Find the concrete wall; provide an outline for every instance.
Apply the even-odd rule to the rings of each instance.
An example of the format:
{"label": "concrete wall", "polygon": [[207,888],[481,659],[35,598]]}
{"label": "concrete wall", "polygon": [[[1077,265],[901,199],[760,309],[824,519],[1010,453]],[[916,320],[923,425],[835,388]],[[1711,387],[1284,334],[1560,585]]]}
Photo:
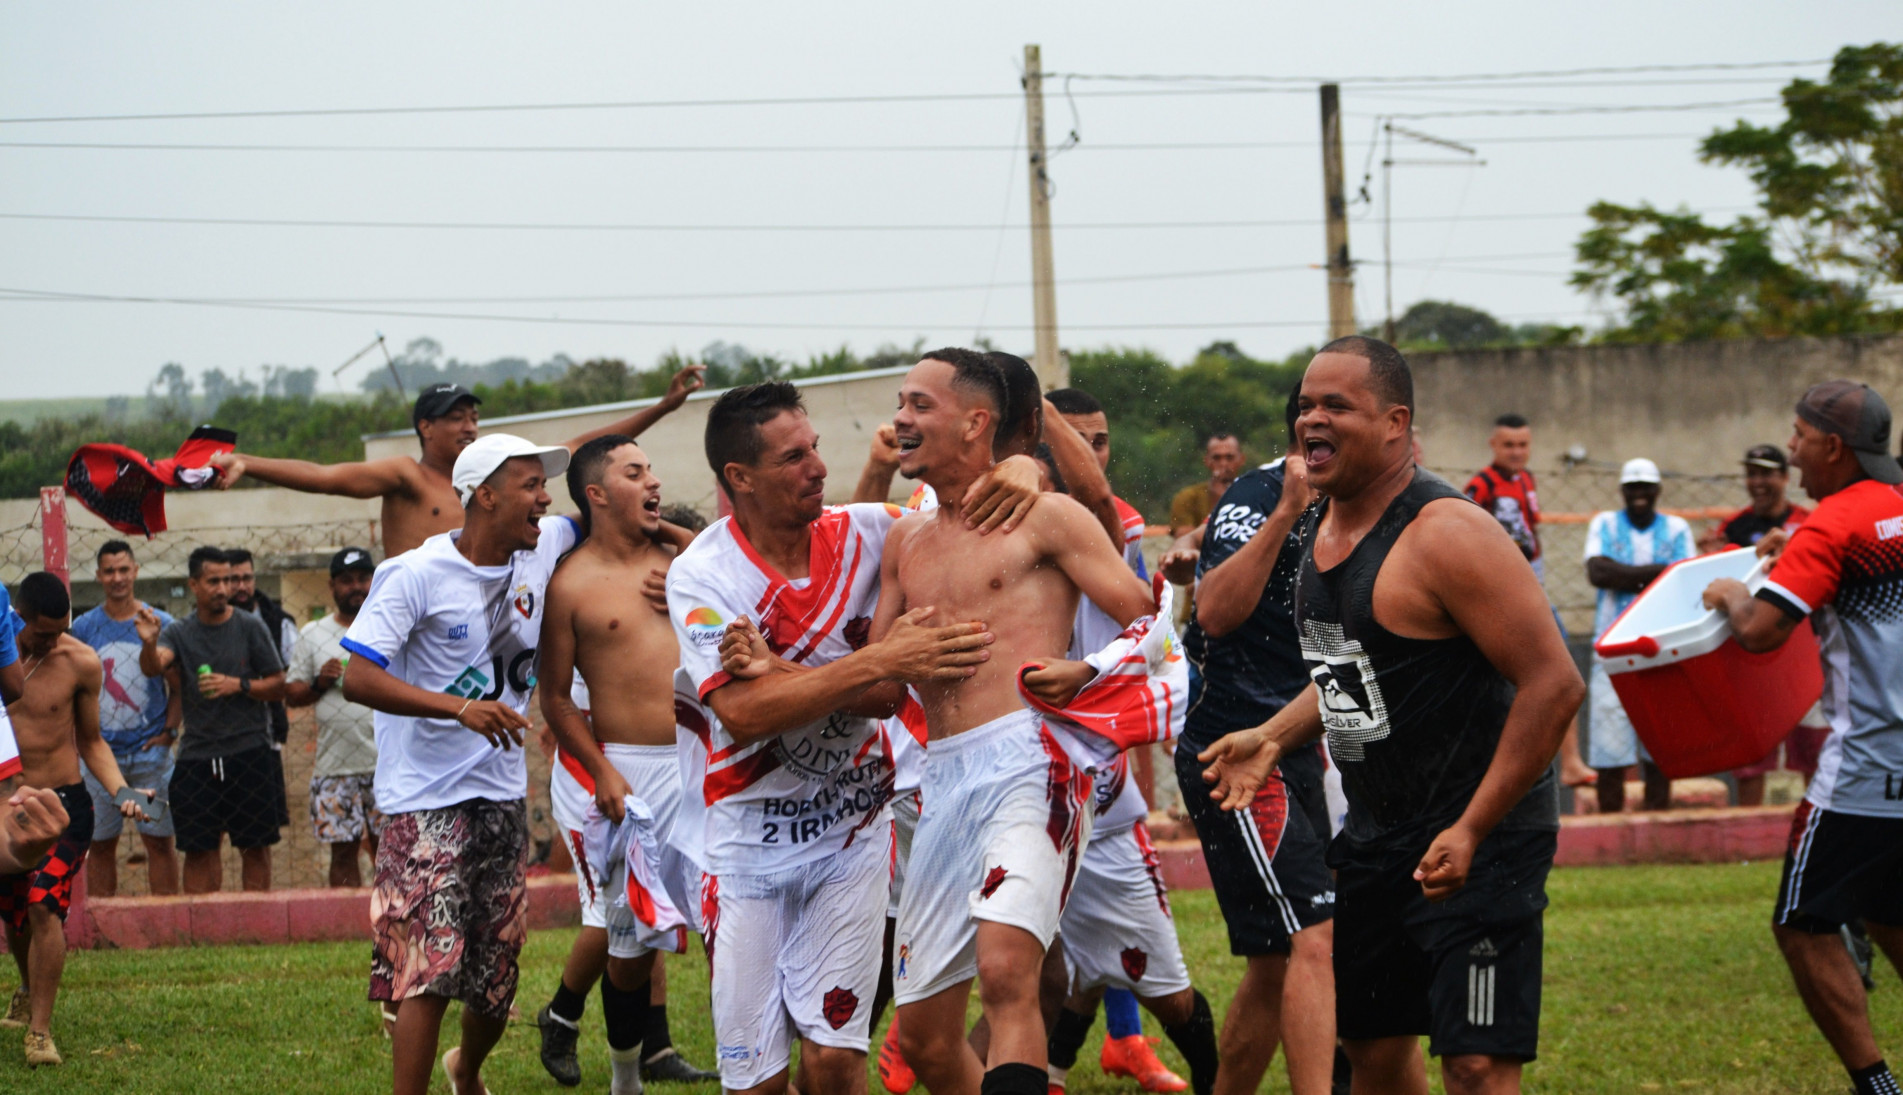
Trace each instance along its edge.
{"label": "concrete wall", "polygon": [[[899,383],[909,366],[799,381],[808,412],[821,439],[819,448],[828,463],[828,503],[849,500],[877,425],[891,420]],[[640,440],[663,484],[663,504],[687,503],[711,519],[715,514],[715,479],[704,458],[703,435],[708,407],[720,392],[704,391],[691,395],[684,406],[655,425]],[[605,426],[657,401],[651,399],[525,415],[484,417],[483,430],[513,433],[541,443],[557,444],[588,430]],[[415,435],[404,431],[365,438],[366,459],[417,454]],[[555,512],[572,511],[564,484],[551,484]],[[894,493],[902,497],[910,493],[910,485],[895,484]]]}
{"label": "concrete wall", "polygon": [[1417,420],[1431,465],[1481,468],[1489,458],[1486,442],[1493,418],[1508,412],[1526,415],[1535,429],[1535,469],[1554,467],[1568,447],[1581,444],[1594,462],[1617,463],[1635,456],[1651,457],[1667,470],[1690,474],[1735,474],[1744,449],[1761,442],[1784,444],[1791,434],[1794,402],[1809,384],[1841,376],[1868,382],[1896,409],[1903,412],[1903,337],[1889,336],[1452,352],[1411,356],[1416,386]]}

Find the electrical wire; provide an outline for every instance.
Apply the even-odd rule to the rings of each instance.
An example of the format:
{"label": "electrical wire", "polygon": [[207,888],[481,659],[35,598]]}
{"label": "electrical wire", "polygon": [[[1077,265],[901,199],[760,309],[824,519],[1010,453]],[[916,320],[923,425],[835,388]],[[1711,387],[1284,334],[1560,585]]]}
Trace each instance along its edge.
{"label": "electrical wire", "polygon": [[[999,226],[994,223],[745,225],[597,222],[593,223],[336,220],[285,218],[202,217],[0,212],[0,219],[21,222],[71,222],[207,226],[500,231],[697,232],[923,232],[979,231],[996,232]],[[1293,219],[1052,223],[1055,230],[1137,230],[1166,229],[1313,228],[1318,224],[1314,218]],[[1485,214],[1459,218],[1431,215],[1393,219],[1397,223],[1442,223],[1454,218],[1475,221],[1528,221],[1586,218],[1585,210],[1552,213]],[[1750,207],[1706,209],[1702,213],[1747,212]],[[1013,224],[1005,227],[1028,230],[1029,224]]]}
{"label": "electrical wire", "polygon": [[1119,81],[1253,81],[1312,84],[1330,82],[1343,85],[1364,84],[1424,84],[1458,82],[1504,81],[1650,73],[1708,71],[1739,71],[1807,67],[1831,64],[1831,57],[1806,60],[1743,62],[1717,62],[1593,67],[1552,70],[1528,70],[1501,73],[1435,74],[1396,76],[1290,76],[1250,74],[1232,75],[1046,73],[1046,77],[1063,75],[1086,80]]}
{"label": "electrical wire", "polygon": [[1626,104],[1499,108],[1488,108],[1404,113],[1398,112],[1386,115],[1391,118],[1414,120],[1438,118],[1576,115],[1581,114],[1613,114],[1715,110],[1780,104],[1781,100],[1774,97],[1668,104]]}

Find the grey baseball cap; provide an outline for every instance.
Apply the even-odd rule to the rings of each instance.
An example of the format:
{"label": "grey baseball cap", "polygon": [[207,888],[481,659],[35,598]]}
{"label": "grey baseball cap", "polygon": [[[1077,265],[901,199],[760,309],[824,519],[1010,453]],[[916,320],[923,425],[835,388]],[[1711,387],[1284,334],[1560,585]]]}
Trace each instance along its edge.
{"label": "grey baseball cap", "polygon": [[1891,412],[1883,398],[1868,385],[1845,379],[1836,379],[1812,386],[1797,403],[1797,416],[1815,428],[1841,437],[1856,456],[1864,472],[1878,482],[1891,485],[1903,483],[1903,467],[1889,450],[1892,422]]}

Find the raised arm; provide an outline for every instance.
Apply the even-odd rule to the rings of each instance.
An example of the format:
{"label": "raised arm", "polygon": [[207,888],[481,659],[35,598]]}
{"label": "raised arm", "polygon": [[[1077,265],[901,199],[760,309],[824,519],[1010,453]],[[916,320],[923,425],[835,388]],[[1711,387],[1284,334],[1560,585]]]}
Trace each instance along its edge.
{"label": "raised arm", "polygon": [[377,460],[324,465],[302,460],[245,455],[234,452],[214,455],[209,464],[220,472],[216,484],[219,489],[229,489],[247,475],[266,483],[304,492],[359,498],[371,498],[412,491],[417,470],[417,462],[407,457],[391,457]]}
{"label": "raised arm", "polygon": [[1492,665],[1516,688],[1492,762],[1459,821],[1435,838],[1415,874],[1429,900],[1444,899],[1464,885],[1475,848],[1521,800],[1550,765],[1585,694],[1585,685],[1555,625],[1542,589],[1512,539],[1485,512],[1468,505],[1430,504],[1403,537],[1425,586],[1457,631],[1468,636]]}
{"label": "raised arm", "polygon": [[894,426],[889,423],[882,423],[876,428],[867,459],[851,498],[852,503],[883,503],[889,499],[892,483],[899,465],[899,453]]}
{"label": "raised arm", "polygon": [[160,645],[159,640],[163,627],[162,622],[150,606],[140,603],[135,615],[135,629],[141,641],[140,668],[145,677],[161,677],[177,658],[172,650]]}
{"label": "raised arm", "polygon": [[1112,544],[1121,552],[1124,542],[1121,516],[1116,509],[1113,493],[1103,469],[1098,464],[1088,442],[1047,399],[1043,409],[1043,441],[1050,446],[1060,476],[1069,489],[1070,496],[1091,513],[1110,536]]}
{"label": "raised arm", "polygon": [[1288,536],[1312,497],[1306,481],[1305,464],[1297,458],[1285,461],[1284,485],[1275,507],[1246,542],[1205,571],[1197,584],[1196,619],[1208,636],[1223,637],[1242,625],[1256,609]]}
{"label": "raised arm", "polygon": [[688,395],[704,386],[705,365],[693,364],[683,368],[672,377],[667,391],[657,403],[607,425],[578,435],[564,443],[571,453],[593,439],[610,434],[618,433],[637,438],[661,419],[683,405]]}

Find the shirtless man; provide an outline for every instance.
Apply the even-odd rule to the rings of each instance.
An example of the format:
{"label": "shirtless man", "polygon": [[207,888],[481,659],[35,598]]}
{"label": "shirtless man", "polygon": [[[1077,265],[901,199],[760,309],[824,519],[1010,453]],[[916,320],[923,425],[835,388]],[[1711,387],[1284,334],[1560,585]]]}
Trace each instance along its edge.
{"label": "shirtless man", "polygon": [[[938,621],[983,619],[997,641],[969,679],[918,684],[929,728],[924,802],[900,905],[895,989],[904,1055],[934,1095],[1005,1095],[1043,1095],[1047,1086],[1045,1029],[1039,1006],[1039,972],[1090,831],[1090,779],[1017,695],[1017,667],[1032,660],[1047,664],[1026,679],[1045,699],[1062,703],[1093,675],[1088,666],[1064,660],[1081,594],[1123,626],[1155,608],[1148,587],[1128,569],[1089,511],[1064,495],[1046,495],[1011,537],[980,538],[947,508],[902,519],[888,536],[882,562],[883,596],[872,628],[875,641],[909,609],[935,605]],[[900,473],[924,481],[942,498],[959,498],[993,463],[993,435],[1010,402],[998,364],[974,352],[952,348],[932,352],[907,375],[893,423],[901,451]],[[966,1005],[974,975],[991,1032],[987,1061],[981,1063],[964,1038]]]}
{"label": "shirtless man", "polygon": [[144,818],[135,797],[122,794],[127,787],[110,749],[101,738],[98,709],[104,671],[95,651],[67,633],[71,604],[63,582],[48,572],[29,574],[20,584],[18,608],[25,625],[17,640],[26,675],[24,694],[7,710],[16,735],[26,785],[53,788],[70,819],[54,847],[26,871],[0,878],[0,916],[4,916],[7,946],[19,969],[21,982],[0,1025],[26,1027],[25,1054],[28,1065],[58,1065],[62,1061],[50,1035],[50,1021],[67,950],[63,928],[75,877],[90,845],[94,821],[90,796],[82,780],[81,761],[117,801],[123,817]]}
{"label": "shirtless man", "polygon": [[[450,480],[458,453],[478,436],[480,398],[462,385],[441,383],[424,388],[413,405],[412,420],[422,452],[420,458],[392,457],[377,460],[324,465],[302,460],[253,456],[233,452],[213,456],[210,465],[220,470],[217,487],[228,490],[246,475],[271,484],[304,492],[382,499],[381,526],[386,559],[411,550],[432,535],[461,528],[465,511]],[[579,434],[564,444],[572,452],[591,439],[609,434],[638,435],[684,403],[689,394],[703,386],[704,365],[691,365],[677,372],[659,402],[606,426]]]}
{"label": "shirtless man", "polygon": [[[560,746],[553,783],[554,805],[575,862],[584,920],[553,1001],[538,1014],[544,1065],[558,1082],[572,1086],[582,1079],[574,1048],[587,991],[607,963],[602,998],[616,1095],[639,1091],[642,1068],[675,1078],[712,1079],[712,1074],[679,1075],[663,1061],[644,1061],[642,1044],[650,1000],[650,977],[662,973],[656,952],[629,932],[609,932],[605,864],[590,862],[580,836],[589,802],[617,823],[624,817],[624,798],[631,793],[650,806],[660,833],[671,829],[683,794],[675,733],[673,675],[680,659],[673,627],[630,577],[668,569],[675,551],[660,533],[661,484],[641,448],[627,435],[609,434],[581,445],[567,469],[568,489],[581,510],[582,542],[564,561],[549,584],[542,630],[540,704]],[[679,889],[672,895],[677,908],[691,909],[687,864],[677,856]],[[679,1055],[650,1046],[647,1057]],[[585,684],[577,702],[576,674]]]}
{"label": "shirtless man", "polygon": [[1247,809],[1280,758],[1327,731],[1348,799],[1347,824],[1328,852],[1337,876],[1334,937],[1337,1030],[1353,1066],[1353,1091],[1427,1093],[1419,1036],[1428,1033],[1449,1095],[1518,1092],[1522,1068],[1537,1052],[1545,882],[1558,840],[1555,755],[1585,690],[1531,568],[1498,521],[1412,459],[1413,383],[1407,363],[1393,347],[1371,338],[1345,337],[1323,347],[1305,371],[1295,445],[1311,487],[1324,496],[1296,525],[1303,551],[1296,580],[1294,616],[1310,685],[1264,724],[1225,735],[1200,754],[1213,799],[1229,810]]}

